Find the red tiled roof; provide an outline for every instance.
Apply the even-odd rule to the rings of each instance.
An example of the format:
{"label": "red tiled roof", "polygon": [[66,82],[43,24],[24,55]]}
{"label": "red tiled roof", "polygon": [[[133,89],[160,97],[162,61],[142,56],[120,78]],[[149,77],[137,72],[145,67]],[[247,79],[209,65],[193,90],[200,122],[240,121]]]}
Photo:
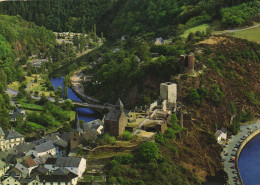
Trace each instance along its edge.
{"label": "red tiled roof", "polygon": [[34,160],[29,158],[30,159],[26,159],[26,162],[29,167],[36,166],[37,165]]}

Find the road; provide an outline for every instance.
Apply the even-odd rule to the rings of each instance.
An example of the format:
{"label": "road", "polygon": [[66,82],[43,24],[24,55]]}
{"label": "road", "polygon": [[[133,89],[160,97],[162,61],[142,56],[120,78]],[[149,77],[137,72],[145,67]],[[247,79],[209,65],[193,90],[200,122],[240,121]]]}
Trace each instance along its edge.
{"label": "road", "polygon": [[238,150],[233,148],[238,148],[244,139],[249,135],[250,135],[250,128],[251,126],[252,130],[257,130],[260,125],[260,121],[255,121],[257,122],[247,125],[242,125],[240,128],[240,132],[231,139],[230,137],[229,142],[229,144],[224,146],[223,151],[221,154],[222,159],[224,159],[224,171],[226,171],[228,175],[228,184],[241,184],[234,179],[236,179],[238,178],[236,169],[232,167],[235,166],[235,163],[230,161],[232,157],[235,157],[236,151],[236,150]]}
{"label": "road", "polygon": [[259,24],[245,28],[240,29],[226,30],[224,32],[218,33],[216,34],[218,35],[230,33],[241,31],[247,30],[250,29],[255,28],[260,26],[260,24]]}

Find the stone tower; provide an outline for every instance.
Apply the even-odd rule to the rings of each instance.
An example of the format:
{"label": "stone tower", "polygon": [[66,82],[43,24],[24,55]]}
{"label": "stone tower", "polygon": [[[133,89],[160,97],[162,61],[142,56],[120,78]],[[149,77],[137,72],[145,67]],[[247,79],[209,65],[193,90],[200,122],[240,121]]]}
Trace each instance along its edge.
{"label": "stone tower", "polygon": [[76,112],[75,118],[75,122],[74,127],[71,131],[70,134],[70,149],[76,148],[79,144],[80,145],[83,139],[82,136],[83,131],[80,126],[78,117],[78,113]]}
{"label": "stone tower", "polygon": [[166,83],[161,83],[160,86],[160,97],[164,105],[165,104],[166,104],[166,108],[169,109],[173,108],[174,107],[175,107],[177,99],[177,84],[169,82],[164,82]]}
{"label": "stone tower", "polygon": [[182,69],[180,69],[182,73],[190,73],[190,74],[194,73],[195,69],[194,71],[195,67],[195,57],[193,53],[188,54],[190,55],[181,55],[180,58],[180,68]]}
{"label": "stone tower", "polygon": [[115,106],[116,110],[120,110],[123,111],[124,110],[124,106],[120,98],[117,100],[117,101]]}

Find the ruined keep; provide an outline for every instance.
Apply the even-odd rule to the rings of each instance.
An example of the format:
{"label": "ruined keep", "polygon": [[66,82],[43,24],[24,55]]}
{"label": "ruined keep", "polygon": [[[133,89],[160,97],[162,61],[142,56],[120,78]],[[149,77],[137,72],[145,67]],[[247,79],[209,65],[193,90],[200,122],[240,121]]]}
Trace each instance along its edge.
{"label": "ruined keep", "polygon": [[194,71],[195,67],[195,57],[193,53],[192,53],[188,55],[181,55],[180,58],[180,67],[181,73],[187,73],[191,74],[194,73],[195,69]]}
{"label": "ruined keep", "polygon": [[166,107],[165,108],[170,110],[171,109],[175,107],[176,106],[177,96],[177,84],[169,82],[164,82],[166,83],[161,83],[160,86],[160,98],[164,105],[165,103]]}

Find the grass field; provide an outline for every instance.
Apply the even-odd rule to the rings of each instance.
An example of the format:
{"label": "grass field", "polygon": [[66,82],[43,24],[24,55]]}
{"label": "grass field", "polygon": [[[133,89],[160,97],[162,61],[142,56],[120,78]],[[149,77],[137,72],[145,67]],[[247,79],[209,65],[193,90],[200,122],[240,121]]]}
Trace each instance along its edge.
{"label": "grass field", "polygon": [[18,100],[18,104],[20,104],[20,106],[22,109],[26,109],[33,110],[42,111],[43,109],[43,107],[32,103],[26,103],[25,100],[21,99],[22,100]]}
{"label": "grass field", "polygon": [[254,41],[258,43],[260,43],[260,27],[255,27],[257,28],[254,28],[242,31],[238,31],[233,33],[230,33],[230,35],[236,37],[249,40],[250,41]]}
{"label": "grass field", "polygon": [[205,30],[211,26],[208,24],[203,24],[192,28],[190,28],[186,30],[185,30],[184,34],[181,35],[181,37],[186,38],[188,37],[189,33],[193,32],[194,33],[198,31],[202,32],[203,31],[207,31]]}
{"label": "grass field", "polygon": [[37,91],[39,92],[39,95],[43,94],[43,93],[47,96],[49,96],[52,91],[48,91],[46,86],[44,84],[44,80],[42,78],[38,77],[38,79],[36,83],[35,82],[31,84],[33,85],[30,86],[30,91],[34,92]]}
{"label": "grass field", "polygon": [[44,129],[45,127],[36,123],[32,122],[29,122],[28,120],[28,124],[33,127],[37,129]]}

